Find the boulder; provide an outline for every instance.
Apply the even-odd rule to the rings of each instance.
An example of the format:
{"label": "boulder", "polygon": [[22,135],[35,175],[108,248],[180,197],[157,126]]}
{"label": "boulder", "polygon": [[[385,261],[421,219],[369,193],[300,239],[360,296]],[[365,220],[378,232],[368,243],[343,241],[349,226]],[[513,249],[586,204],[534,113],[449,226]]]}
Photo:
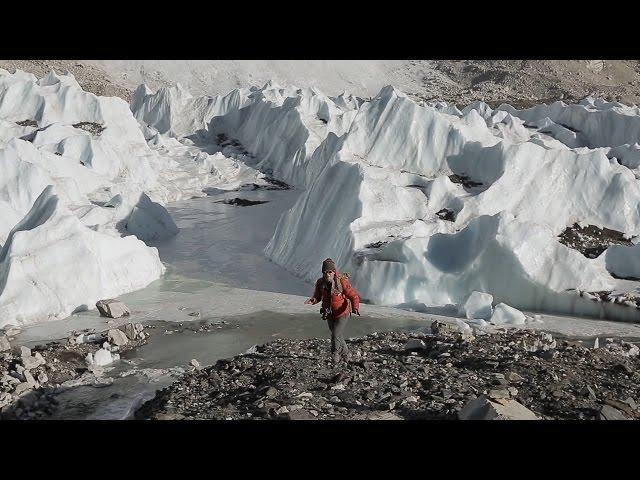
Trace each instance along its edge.
{"label": "boulder", "polygon": [[16,354],[23,358],[27,357],[31,357],[31,350],[28,348],[24,346],[16,346],[14,350]]}
{"label": "boulder", "polygon": [[368,411],[370,412],[356,414],[351,418],[354,420],[403,420],[403,418],[389,411]]}
{"label": "boulder", "polygon": [[430,329],[432,334],[437,335],[448,333],[455,333],[459,332],[459,328],[456,323],[456,325],[454,325],[436,320],[431,323]]}
{"label": "boulder", "polygon": [[109,342],[117,346],[122,346],[128,344],[128,339],[126,334],[122,331],[118,329],[110,329],[107,336]]}
{"label": "boulder", "polygon": [[598,420],[628,420],[628,418],[619,410],[609,405],[603,405],[599,411]]}
{"label": "boulder", "polygon": [[139,323],[134,325],[133,323],[127,323],[124,327],[124,332],[129,340],[133,341],[137,338],[141,336],[142,330],[142,324]]}
{"label": "boulder", "polygon": [[114,299],[104,299],[106,300],[101,300],[96,303],[96,306],[99,311],[101,316],[112,318],[118,318],[130,315],[130,311],[126,305],[122,302],[118,300]]}
{"label": "boulder", "polygon": [[506,398],[502,399],[491,399],[484,395],[470,401],[462,408],[458,414],[459,420],[539,420],[536,414],[515,400]]}
{"label": "boulder", "polygon": [[405,351],[418,350],[425,349],[426,347],[425,343],[422,340],[414,338],[410,338],[405,344],[403,348]]}
{"label": "boulder", "polygon": [[31,370],[47,363],[39,352],[38,352],[33,356],[22,356],[22,362],[25,370]]}
{"label": "boulder", "polygon": [[11,347],[8,337],[5,335],[0,335],[0,352],[8,351],[12,348]]}
{"label": "boulder", "polygon": [[492,315],[493,311],[492,307],[493,297],[491,294],[481,292],[473,291],[461,307],[459,313],[469,319],[489,319]]}

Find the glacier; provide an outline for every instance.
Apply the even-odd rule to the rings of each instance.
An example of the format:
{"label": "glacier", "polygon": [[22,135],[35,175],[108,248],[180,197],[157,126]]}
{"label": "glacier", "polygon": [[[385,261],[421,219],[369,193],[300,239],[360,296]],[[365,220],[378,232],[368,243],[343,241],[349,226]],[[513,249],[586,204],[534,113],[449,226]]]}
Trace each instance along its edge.
{"label": "glacier", "polygon": [[[417,103],[390,85],[368,100],[351,95],[327,96],[316,88],[268,83],[220,94],[195,96],[179,85],[153,90],[141,84],[129,104],[118,98],[99,97],[83,91],[72,76],[52,73],[41,79],[19,71],[0,74],[0,325],[33,323],[64,317],[81,308],[93,308],[95,301],[145,287],[163,274],[164,268],[152,243],[179,233],[165,206],[170,202],[207,194],[207,189],[236,190],[248,185],[268,186],[279,180],[301,191],[296,203],[281,216],[264,253],[271,260],[308,283],[317,279],[321,259],[331,257],[346,271],[366,302],[384,305],[461,306],[474,291],[490,295],[504,322],[522,322],[509,308],[632,321],[640,319],[637,308],[599,300],[592,292],[637,292],[640,264],[636,239],[640,232],[640,109],[589,97],[577,104],[553,103],[520,111],[506,104],[494,109],[479,101],[462,108],[439,101]],[[603,245],[604,252],[592,258],[560,238],[575,224],[619,232],[629,243]],[[76,275],[76,286],[60,280]]]}

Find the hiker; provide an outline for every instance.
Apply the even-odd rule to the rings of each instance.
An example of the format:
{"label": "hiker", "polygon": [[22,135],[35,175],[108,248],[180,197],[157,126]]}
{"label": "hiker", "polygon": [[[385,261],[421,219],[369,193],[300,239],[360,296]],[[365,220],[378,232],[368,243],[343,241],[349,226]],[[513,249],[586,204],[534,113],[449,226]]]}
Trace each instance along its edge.
{"label": "hiker", "polygon": [[331,351],[334,364],[338,363],[341,359],[348,361],[348,348],[344,338],[344,330],[352,312],[359,316],[359,305],[360,299],[358,294],[351,286],[346,275],[340,274],[337,270],[335,262],[329,257],[322,262],[323,277],[316,281],[314,295],[303,303],[314,305],[322,300],[322,307],[320,311],[323,319],[327,320],[331,333]]}

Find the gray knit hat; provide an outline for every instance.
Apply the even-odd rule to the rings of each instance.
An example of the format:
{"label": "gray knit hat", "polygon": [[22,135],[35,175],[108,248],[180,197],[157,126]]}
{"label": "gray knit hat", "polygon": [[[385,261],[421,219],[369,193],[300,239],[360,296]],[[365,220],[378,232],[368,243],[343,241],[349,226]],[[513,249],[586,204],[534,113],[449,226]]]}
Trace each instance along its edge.
{"label": "gray knit hat", "polygon": [[332,259],[328,258],[323,261],[322,266],[322,273],[324,273],[328,271],[336,271],[336,265],[335,263]]}

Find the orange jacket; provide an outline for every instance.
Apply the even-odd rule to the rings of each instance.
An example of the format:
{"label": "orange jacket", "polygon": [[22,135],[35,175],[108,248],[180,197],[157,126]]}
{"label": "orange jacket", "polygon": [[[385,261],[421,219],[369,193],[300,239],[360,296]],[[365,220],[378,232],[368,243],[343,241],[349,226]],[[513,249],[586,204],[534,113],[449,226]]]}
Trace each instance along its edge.
{"label": "orange jacket", "polygon": [[328,318],[335,319],[349,314],[354,310],[359,310],[359,303],[360,299],[358,294],[353,288],[346,277],[341,277],[339,272],[334,273],[340,278],[341,285],[343,290],[341,294],[331,295],[330,287],[326,283],[323,277],[317,280],[315,286],[315,290],[312,298],[315,300],[315,303],[322,301],[322,307],[325,312],[330,312]]}

